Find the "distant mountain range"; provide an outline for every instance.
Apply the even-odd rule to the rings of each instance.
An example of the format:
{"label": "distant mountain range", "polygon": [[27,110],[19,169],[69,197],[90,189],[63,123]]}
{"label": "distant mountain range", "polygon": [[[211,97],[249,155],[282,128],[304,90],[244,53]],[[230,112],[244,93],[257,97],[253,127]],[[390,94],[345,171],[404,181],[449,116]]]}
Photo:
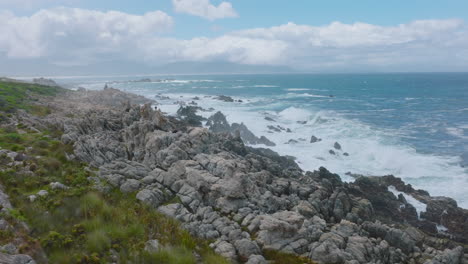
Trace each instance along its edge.
{"label": "distant mountain range", "polygon": [[286,66],[255,65],[251,65],[239,64],[224,62],[175,62],[177,63],[172,63],[161,66],[154,69],[154,73],[173,74],[231,74],[240,73],[244,74],[255,73],[291,73],[296,71]]}
{"label": "distant mountain range", "polygon": [[62,66],[36,59],[30,59],[22,61],[5,59],[8,62],[0,64],[0,76],[67,76],[90,75],[135,75],[168,74],[246,74],[279,73],[292,73],[297,72],[290,67],[284,66],[254,65],[249,65],[224,62],[178,62],[155,66],[149,66],[142,63],[123,61],[112,61],[100,62],[95,64],[74,66]]}

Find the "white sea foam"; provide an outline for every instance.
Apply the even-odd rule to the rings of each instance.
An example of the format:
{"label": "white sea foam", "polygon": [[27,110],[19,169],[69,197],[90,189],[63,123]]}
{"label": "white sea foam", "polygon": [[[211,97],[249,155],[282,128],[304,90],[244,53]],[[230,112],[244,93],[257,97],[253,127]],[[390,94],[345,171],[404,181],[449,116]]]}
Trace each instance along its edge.
{"label": "white sea foam", "polygon": [[286,97],[290,98],[293,97],[312,97],[323,98],[327,98],[330,96],[319,95],[307,93],[299,93],[301,94],[295,93],[288,93],[287,92]]}
{"label": "white sea foam", "polygon": [[263,88],[271,88],[278,87],[280,86],[272,85],[255,85],[252,87]]}
{"label": "white sea foam", "polygon": [[446,128],[447,133],[453,136],[465,139],[468,139],[468,136],[465,136],[464,133],[465,128],[461,127],[448,127],[450,128]]}
{"label": "white sea foam", "polygon": [[[177,101],[191,102],[196,95],[201,99],[196,102],[205,109],[212,107],[224,113],[230,123],[237,122],[242,122],[258,136],[265,136],[278,145],[271,148],[283,155],[295,156],[300,166],[305,170],[317,170],[321,165],[333,172],[340,174],[344,180],[353,181],[344,173],[349,172],[366,175],[387,175],[392,174],[401,178],[415,187],[429,191],[431,195],[442,196],[449,196],[455,198],[460,206],[468,208],[468,194],[465,189],[468,184],[468,174],[467,170],[459,166],[461,159],[457,157],[422,154],[406,144],[402,144],[397,138],[400,131],[376,129],[358,121],[343,117],[338,113],[331,111],[315,110],[298,107],[289,107],[273,97],[254,97],[244,98],[238,97],[233,99],[243,99],[243,103],[227,103],[217,100],[213,96],[207,97],[202,94],[189,94],[169,93],[165,92],[163,96],[169,96],[171,100],[163,100],[159,106],[162,110],[171,114],[175,114],[178,108]],[[264,119],[266,115],[276,120],[278,125],[291,129],[292,133],[272,133],[266,126],[276,124]],[[138,90],[139,94],[152,98],[161,91],[170,91],[170,87],[165,90]],[[335,142],[339,142],[343,148],[341,151],[335,150],[336,156],[329,153]],[[309,142],[312,135],[323,140],[313,144]],[[215,112],[198,112],[206,118]],[[299,140],[298,144],[285,144],[291,139]],[[284,109],[278,112],[268,109],[280,109]],[[103,85],[93,84],[102,89]],[[343,152],[347,152],[350,156],[345,156]]]}
{"label": "white sea foam", "polygon": [[427,209],[427,205],[423,203],[416,199],[412,196],[403,192],[398,191],[394,186],[389,186],[388,189],[391,192],[396,196],[398,197],[401,193],[406,200],[406,201],[414,207],[415,207],[416,210],[419,218],[421,217],[421,213],[426,211]]}
{"label": "white sea foam", "polygon": [[448,228],[442,225],[436,225],[437,231],[440,233],[444,233],[448,231]]}
{"label": "white sea foam", "polygon": [[289,91],[308,91],[311,89],[305,88],[290,88],[285,90]]}

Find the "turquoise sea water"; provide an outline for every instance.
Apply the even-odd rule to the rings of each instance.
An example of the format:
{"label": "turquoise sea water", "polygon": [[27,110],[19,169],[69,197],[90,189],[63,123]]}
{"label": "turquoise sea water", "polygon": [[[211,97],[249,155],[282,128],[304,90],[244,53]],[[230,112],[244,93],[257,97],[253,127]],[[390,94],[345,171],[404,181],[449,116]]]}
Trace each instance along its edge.
{"label": "turquoise sea water", "polygon": [[[468,73],[423,73],[419,74],[340,74],[314,75],[310,74],[280,75],[143,76],[119,77],[91,77],[59,79],[59,82],[76,87],[80,86],[90,89],[101,89],[107,81],[110,86],[154,98],[159,95],[170,97],[158,100],[162,110],[174,114],[180,102],[191,102],[196,95],[200,98],[196,103],[207,109],[212,107],[225,113],[229,122],[243,122],[257,135],[265,135],[278,145],[272,149],[283,154],[296,156],[303,169],[311,170],[324,166],[338,173],[347,181],[346,172],[374,175],[394,174],[401,177],[418,188],[426,189],[433,195],[444,195],[453,197],[463,206],[468,208],[468,170],[462,166],[468,166]],[[292,133],[270,133],[269,125],[278,125],[291,129]],[[217,95],[228,95],[243,102],[226,103],[213,98]],[[335,140],[342,145],[343,151],[337,151],[337,155],[328,154]],[[322,138],[321,142],[312,144],[308,141],[312,135]],[[127,82],[141,78],[151,78],[154,82]],[[297,144],[285,144],[291,139],[298,140]],[[207,117],[215,112],[201,112]],[[265,117],[273,118],[276,122],[266,121]]]}

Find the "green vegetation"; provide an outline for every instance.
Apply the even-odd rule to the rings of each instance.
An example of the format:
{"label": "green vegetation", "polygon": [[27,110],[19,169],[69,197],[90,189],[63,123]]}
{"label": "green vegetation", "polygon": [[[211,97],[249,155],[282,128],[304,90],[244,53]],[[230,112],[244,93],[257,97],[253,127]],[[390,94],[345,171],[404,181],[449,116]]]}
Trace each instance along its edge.
{"label": "green vegetation", "polygon": [[[72,145],[65,145],[60,141],[61,131],[52,128],[48,131],[37,132],[29,129],[26,125],[19,124],[15,127],[10,125],[0,129],[0,149],[7,149],[21,153],[25,157],[17,159],[17,165],[10,164],[10,159],[0,154],[0,181],[9,195],[14,208],[2,216],[12,224],[16,224],[16,231],[0,230],[0,242],[4,245],[19,235],[24,242],[19,248],[20,253],[31,255],[39,246],[43,248],[50,263],[144,263],[189,264],[199,263],[200,258],[205,264],[226,264],[230,262],[213,252],[208,246],[208,242],[195,238],[182,228],[179,223],[138,202],[133,194],[125,194],[102,183],[105,192],[100,192],[95,189],[95,172],[82,163],[68,160],[66,156],[73,152]],[[0,121],[20,108],[37,115],[46,115],[50,113],[50,108],[33,104],[35,95],[48,96],[61,92],[59,88],[25,84],[0,82]],[[314,263],[307,259],[274,251],[265,251],[266,257],[274,263],[300,263],[309,264]],[[145,242],[151,239],[156,239],[163,245],[159,251],[150,253],[145,250]],[[63,189],[52,189],[50,183],[59,182],[68,187]],[[31,230],[25,230],[18,222],[26,222]],[[36,194],[41,190],[45,190],[49,193],[43,197]],[[182,203],[177,196],[167,203]],[[35,195],[35,200],[31,202],[30,195]]]}
{"label": "green vegetation", "polygon": [[50,114],[51,110],[46,106],[34,105],[33,103],[38,97],[43,96],[52,96],[58,93],[63,91],[63,89],[58,87],[52,87],[33,84],[22,83],[6,82],[0,82],[0,111],[6,113],[0,113],[0,121],[10,114],[14,112],[18,109],[23,109],[29,111],[30,113],[42,116]]}
{"label": "green vegetation", "polygon": [[272,261],[273,264],[282,264],[286,263],[291,264],[315,264],[315,262],[314,262],[308,258],[286,253],[273,250],[264,250],[263,253],[266,259]]}
{"label": "green vegetation", "polygon": [[[107,263],[116,258],[122,263],[132,261],[138,263],[197,263],[193,253],[197,252],[207,264],[229,263],[224,259],[218,256],[209,248],[207,242],[194,238],[186,231],[182,229],[177,221],[166,217],[138,202],[133,195],[124,194],[117,190],[111,190],[105,193],[96,192],[87,177],[93,177],[93,172],[86,168],[84,164],[67,160],[66,153],[72,151],[72,147],[63,144],[50,136],[51,132],[45,133],[29,133],[21,134],[16,132],[0,130],[0,147],[8,149],[22,150],[28,157],[37,157],[24,160],[18,168],[10,168],[0,173],[0,180],[5,187],[16,209],[10,211],[9,217],[17,220],[26,221],[31,228],[32,245],[25,245],[24,250],[32,248],[37,239],[46,252],[51,263]],[[150,239],[158,239],[163,246],[159,252],[149,253],[144,250],[145,242]],[[35,194],[40,190],[47,190],[49,194],[42,197],[38,196],[34,203],[29,200],[29,195]],[[61,182],[70,188],[64,189],[50,189],[51,182]],[[22,172],[19,167],[27,167],[34,172],[34,176]],[[0,239],[9,239],[12,234],[2,233]]]}

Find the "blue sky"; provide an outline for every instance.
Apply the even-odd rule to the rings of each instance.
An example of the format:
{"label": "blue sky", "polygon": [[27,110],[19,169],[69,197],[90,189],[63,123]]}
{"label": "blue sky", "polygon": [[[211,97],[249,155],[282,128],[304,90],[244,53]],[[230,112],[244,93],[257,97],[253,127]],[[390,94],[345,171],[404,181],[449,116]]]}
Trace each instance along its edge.
{"label": "blue sky", "polygon": [[[58,5],[105,11],[116,10],[133,14],[143,14],[148,11],[159,10],[166,12],[175,18],[174,36],[182,38],[190,38],[202,35],[207,36],[214,36],[221,33],[255,27],[268,27],[293,22],[299,24],[322,25],[337,21],[345,23],[363,22],[385,26],[397,25],[415,20],[430,19],[442,19],[457,18],[468,21],[468,1],[464,0],[394,0],[390,1],[364,0],[351,1],[345,0],[296,0],[292,1],[278,0],[235,0],[231,1],[234,8],[239,14],[239,18],[211,21],[202,18],[174,12],[171,0],[72,0],[59,3],[51,2],[27,8],[11,8],[16,13],[26,15],[31,14],[41,8],[50,8]],[[211,3],[217,5],[223,1],[215,0]],[[213,26],[219,29],[213,31]]]}
{"label": "blue sky", "polygon": [[[145,0],[0,0],[0,22],[5,21],[0,29],[0,61],[13,62],[17,65],[31,61],[62,67],[89,65],[112,60],[127,61],[148,66],[179,61],[225,61],[244,64],[273,65],[284,65],[304,70],[319,71],[348,71],[352,69],[367,71],[374,69],[381,71],[468,71],[468,34],[468,0],[427,1],[417,0],[408,1],[398,0],[389,1],[361,0],[352,1],[338,0],[319,1],[305,0],[286,1],[248,0]],[[118,14],[108,11],[121,11]],[[91,20],[97,25],[93,28]]]}

